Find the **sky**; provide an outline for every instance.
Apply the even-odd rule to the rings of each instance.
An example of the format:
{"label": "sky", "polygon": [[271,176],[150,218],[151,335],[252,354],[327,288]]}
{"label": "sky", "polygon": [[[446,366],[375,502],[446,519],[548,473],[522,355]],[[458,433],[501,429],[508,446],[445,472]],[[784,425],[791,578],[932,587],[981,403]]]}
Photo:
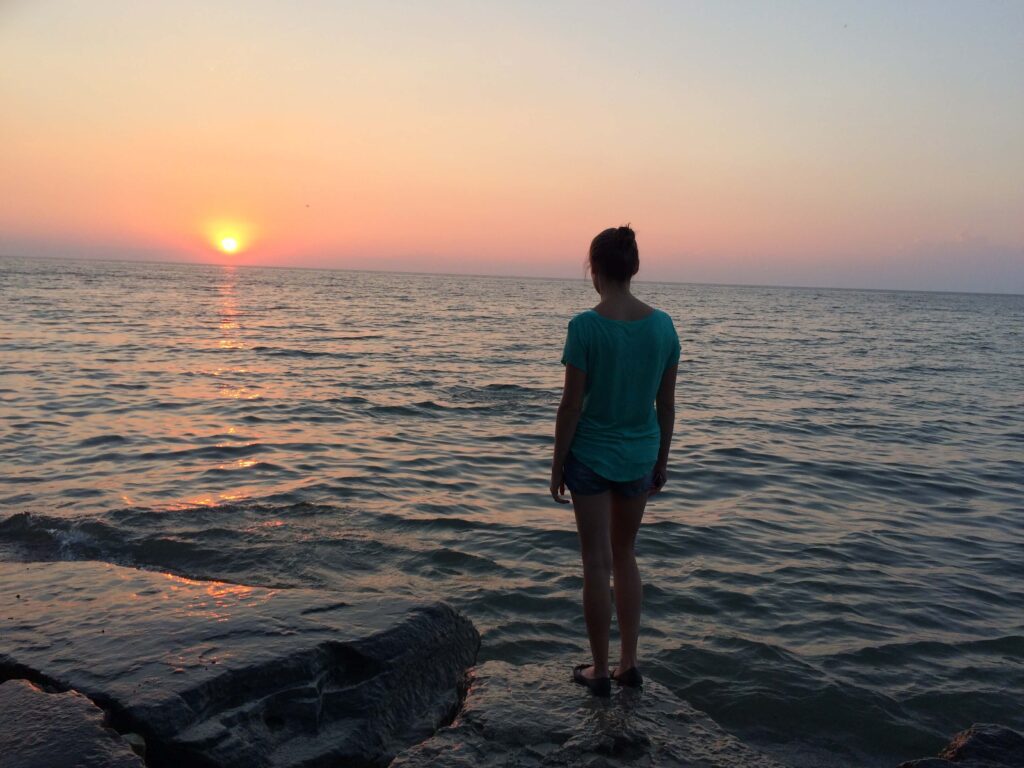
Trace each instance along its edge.
{"label": "sky", "polygon": [[590,239],[605,227],[632,223],[641,249],[641,280],[1024,292],[1024,2],[922,0],[839,2],[343,2],[339,0],[266,1],[0,0],[0,254],[579,277]]}

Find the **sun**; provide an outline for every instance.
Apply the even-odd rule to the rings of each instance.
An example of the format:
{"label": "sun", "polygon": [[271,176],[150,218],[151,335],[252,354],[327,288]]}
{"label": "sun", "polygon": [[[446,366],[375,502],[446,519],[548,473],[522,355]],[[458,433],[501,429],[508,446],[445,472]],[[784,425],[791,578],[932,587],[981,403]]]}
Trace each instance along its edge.
{"label": "sun", "polygon": [[253,243],[256,235],[256,230],[252,224],[245,220],[237,217],[217,217],[200,224],[208,248],[225,256],[236,256],[247,252]]}

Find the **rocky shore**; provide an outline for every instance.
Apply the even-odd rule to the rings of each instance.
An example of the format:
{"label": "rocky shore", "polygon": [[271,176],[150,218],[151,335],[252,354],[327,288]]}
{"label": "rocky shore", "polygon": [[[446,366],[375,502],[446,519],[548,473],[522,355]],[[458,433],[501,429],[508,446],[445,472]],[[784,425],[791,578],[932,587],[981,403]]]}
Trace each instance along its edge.
{"label": "rocky shore", "polygon": [[[347,603],[326,592],[298,589],[267,589],[197,580],[95,562],[0,563],[0,754],[4,768],[301,768],[343,766],[408,768],[549,767],[781,768],[778,762],[744,743],[653,680],[640,689],[617,689],[609,700],[596,699],[570,681],[565,665],[511,665],[493,660],[474,667],[481,638],[469,620],[445,604],[387,600]],[[1019,768],[1024,765],[1024,736],[1001,726],[977,724],[957,736],[938,756],[903,763],[899,768]]]}
{"label": "rocky shore", "polygon": [[[35,691],[9,682],[1,686],[0,717],[6,725],[22,699],[77,691],[46,701],[46,708],[86,722],[73,711],[82,707],[81,694],[106,713],[105,723],[122,733],[138,733],[145,741],[149,767],[239,768],[256,766],[385,765],[400,751],[423,740],[451,719],[459,705],[466,670],[475,662],[480,636],[468,620],[443,603],[420,604],[397,600],[348,604],[328,594],[309,590],[272,590],[215,582],[203,582],[96,562],[0,563],[0,627],[0,679],[31,681]],[[5,765],[50,766],[81,750],[66,742],[88,732],[107,747],[103,730],[83,726],[54,731],[53,753],[45,762],[33,762],[33,750],[22,754],[20,735],[3,725]],[[85,758],[65,765],[106,766]],[[51,730],[52,717],[38,721],[37,728]]]}
{"label": "rocky shore", "polygon": [[698,711],[655,682],[647,681],[642,690],[625,688],[614,691],[611,699],[595,699],[569,679],[565,665],[514,666],[492,660],[474,669],[465,702],[456,720],[431,738],[403,753],[392,764],[392,768],[497,768],[502,767],[617,768],[621,766],[661,766],[679,768],[782,768],[778,763],[731,736],[705,714]]}
{"label": "rocky shore", "polygon": [[0,757],[0,765],[10,768],[73,768],[80,766],[112,768],[141,768],[145,765],[140,756],[134,753],[128,740],[105,725],[105,713],[85,696],[74,691],[62,692],[47,692],[27,680],[15,679],[0,684]]}

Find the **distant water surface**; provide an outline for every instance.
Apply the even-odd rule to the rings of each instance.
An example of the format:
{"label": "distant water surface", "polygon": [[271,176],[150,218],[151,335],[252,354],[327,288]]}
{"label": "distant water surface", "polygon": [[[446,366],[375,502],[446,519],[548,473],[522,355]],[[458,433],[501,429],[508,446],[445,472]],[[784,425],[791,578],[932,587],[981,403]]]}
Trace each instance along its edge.
{"label": "distant water surface", "polygon": [[[0,259],[0,559],[96,559],[248,584],[445,598],[467,613],[483,634],[482,659],[582,661],[586,646],[578,597],[581,581],[571,509],[552,504],[546,490],[553,421],[562,375],[559,359],[568,317],[595,302],[588,282],[199,266]],[[638,546],[646,583],[642,648],[645,670],[733,731],[794,765],[886,765],[936,752],[952,733],[978,720],[1024,725],[1024,297],[638,283],[635,293],[673,315],[683,344],[670,485],[650,506]]]}

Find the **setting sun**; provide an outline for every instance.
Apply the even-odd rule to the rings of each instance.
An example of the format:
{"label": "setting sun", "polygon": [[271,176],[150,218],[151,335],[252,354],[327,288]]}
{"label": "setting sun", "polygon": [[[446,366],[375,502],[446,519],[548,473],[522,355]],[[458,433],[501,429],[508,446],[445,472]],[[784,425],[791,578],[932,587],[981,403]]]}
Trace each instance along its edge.
{"label": "setting sun", "polygon": [[246,219],[235,216],[210,218],[199,227],[208,248],[225,255],[237,255],[248,251],[252,244],[256,233],[253,227]]}

